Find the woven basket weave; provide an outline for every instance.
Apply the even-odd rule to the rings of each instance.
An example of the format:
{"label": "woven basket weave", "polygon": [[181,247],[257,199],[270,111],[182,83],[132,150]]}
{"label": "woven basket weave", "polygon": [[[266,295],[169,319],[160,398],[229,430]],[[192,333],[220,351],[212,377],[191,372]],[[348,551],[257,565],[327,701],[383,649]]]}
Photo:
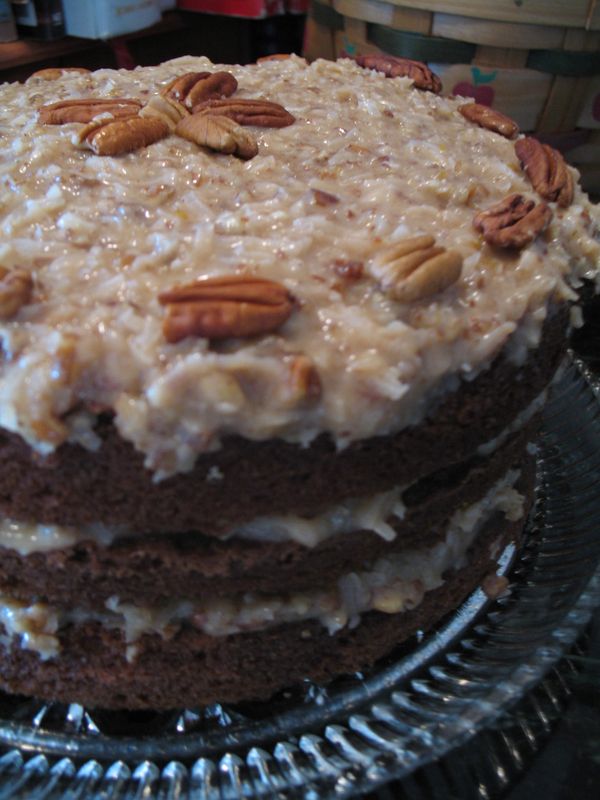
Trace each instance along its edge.
{"label": "woven basket weave", "polygon": [[568,160],[580,170],[584,189],[600,193],[600,0],[482,0],[312,0],[306,29],[305,54],[309,59],[382,52],[424,61],[442,78],[445,92],[474,97],[477,101],[497,108],[516,120],[523,131],[528,131],[565,152]]}

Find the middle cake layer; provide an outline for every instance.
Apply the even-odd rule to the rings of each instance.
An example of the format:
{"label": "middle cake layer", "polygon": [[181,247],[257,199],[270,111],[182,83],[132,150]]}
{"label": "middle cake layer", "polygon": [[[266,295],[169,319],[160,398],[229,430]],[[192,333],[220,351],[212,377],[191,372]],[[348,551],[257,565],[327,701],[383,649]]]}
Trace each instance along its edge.
{"label": "middle cake layer", "polygon": [[[446,573],[459,571],[468,561],[467,554],[480,533],[494,516],[505,517],[508,523],[523,520],[527,498],[514,487],[527,491],[527,478],[520,481],[521,471],[511,469],[495,482],[479,500],[454,511],[439,532],[440,539],[435,543],[416,542],[375,559],[371,558],[335,580],[328,574],[315,575],[313,585],[301,591],[292,591],[284,581],[275,592],[266,594],[257,584],[245,593],[231,589],[223,598],[207,592],[194,598],[180,594],[151,607],[143,602],[129,603],[114,594],[97,610],[86,610],[77,602],[71,607],[56,607],[46,602],[20,602],[6,593],[0,595],[0,619],[7,633],[22,637],[21,647],[38,651],[43,660],[59,654],[58,631],[72,624],[95,621],[106,627],[121,630],[128,645],[128,659],[136,658],[136,641],[144,634],[153,632],[169,639],[183,625],[189,625],[211,636],[223,636],[316,619],[333,634],[347,625],[357,625],[361,614],[374,610],[395,614],[418,606],[427,593],[443,584]],[[500,551],[492,540],[489,551],[496,557]]]}
{"label": "middle cake layer", "polygon": [[[20,601],[38,598],[55,605],[102,609],[109,599],[116,596],[123,603],[151,606],[182,597],[193,600],[229,596],[249,591],[268,593],[303,591],[321,583],[323,574],[332,582],[347,573],[363,569],[365,564],[382,557],[412,549],[430,547],[444,539],[451,517],[459,510],[477,503],[512,468],[521,469],[526,444],[531,440],[538,420],[534,419],[496,448],[489,458],[476,457],[463,464],[438,471],[417,482],[370,498],[359,498],[314,519],[264,518],[258,528],[258,539],[234,537],[222,540],[197,534],[123,537],[106,544],[106,529],[96,541],[89,532],[66,531],[72,538],[55,535],[54,544],[38,540],[26,545],[23,532],[11,537],[9,525],[0,537],[0,583],[4,593]],[[292,528],[321,524],[321,539],[311,547],[289,539],[280,540],[286,519]],[[253,536],[253,526],[246,527],[245,536]],[[269,523],[274,541],[259,540],[269,538]]]}

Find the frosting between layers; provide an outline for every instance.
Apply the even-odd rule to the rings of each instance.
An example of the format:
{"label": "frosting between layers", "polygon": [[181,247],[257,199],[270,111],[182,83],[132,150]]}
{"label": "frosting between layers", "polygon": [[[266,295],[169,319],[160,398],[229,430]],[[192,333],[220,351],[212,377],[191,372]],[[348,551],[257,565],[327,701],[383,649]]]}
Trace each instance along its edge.
{"label": "frosting between layers", "polygon": [[[1,267],[26,269],[34,274],[34,302],[22,309],[15,321],[1,323],[0,425],[23,436],[40,453],[50,452],[66,438],[93,450],[101,445],[93,430],[95,408],[112,408],[119,433],[143,452],[157,479],[191,469],[198,453],[218,448],[221,436],[234,432],[251,439],[283,438],[305,444],[323,431],[331,433],[340,448],[352,440],[393,432],[422,419],[430,402],[480,371],[511,340],[511,356],[519,363],[535,343],[551,300],[575,297],[566,284],[596,273],[598,213],[577,187],[571,207],[557,209],[547,234],[517,254],[493,252],[472,228],[473,215],[513,192],[534,195],[509,141],[469,123],[455,109],[464,101],[414,90],[409,79],[388,79],[348,61],[306,64],[300,59],[229,68],[239,81],[238,97],[265,97],[284,104],[297,121],[284,129],[254,129],[260,153],[248,162],[208,152],[174,136],[121,158],[100,157],[72,148],[69,140],[80,125],[40,126],[35,109],[52,100],[91,96],[127,96],[143,100],[178,74],[213,68],[206,59],[183,58],[155,68],[70,75],[50,84],[6,85],[0,91]],[[259,276],[283,283],[299,301],[299,307],[278,333],[212,348],[206,340],[191,337],[171,346],[160,331],[164,312],[156,297],[162,291],[201,277],[234,273]],[[464,258],[463,275],[455,286],[426,302],[406,305],[389,298],[372,275],[374,261],[388,245],[418,234],[433,234],[439,245],[459,251]],[[322,380],[322,398],[311,403],[290,393],[290,370],[298,352],[311,356]],[[344,282],[335,266],[350,261],[363,264],[364,279]],[[337,202],[320,206],[315,189],[334,195]]]}
{"label": "frosting between layers", "polygon": [[173,636],[182,624],[189,624],[212,636],[223,636],[312,619],[320,621],[332,634],[347,625],[353,626],[359,623],[361,614],[373,610],[389,613],[399,613],[417,606],[427,592],[441,585],[446,571],[459,569],[466,564],[467,552],[481,527],[494,512],[501,511],[508,520],[515,521],[522,518],[524,499],[513,487],[521,472],[511,470],[491,488],[481,500],[455,513],[449,523],[445,540],[431,547],[407,551],[379,559],[366,571],[342,576],[335,588],[278,596],[247,593],[241,596],[200,603],[183,600],[175,601],[153,608],[122,604],[116,596],[107,600],[107,613],[97,613],[76,609],[70,611],[60,610],[41,603],[28,604],[0,595],[0,621],[5,630],[4,640],[18,635],[21,647],[37,651],[44,660],[60,654],[59,630],[66,624],[98,621],[105,626],[122,630],[127,644],[127,658],[133,660],[136,654],[136,642],[144,633],[157,633],[164,637]]}
{"label": "frosting between layers", "polygon": [[[260,517],[234,528],[225,538],[242,538],[257,541],[281,542],[294,541],[307,547],[312,547],[335,535],[361,530],[371,531],[391,542],[397,533],[391,525],[393,518],[403,519],[405,508],[402,502],[402,492],[407,487],[397,488],[365,498],[350,498],[319,515],[309,518],[292,515],[276,515]],[[140,537],[145,534],[130,531],[124,527],[112,528],[99,523],[81,528],[25,522],[5,518],[0,523],[0,547],[14,550],[23,556],[36,552],[48,552],[73,546],[84,541],[92,541],[101,546],[108,546],[118,539]]]}
{"label": "frosting between layers", "polygon": [[[397,535],[393,525],[394,518],[401,521],[404,517],[405,508],[402,497],[411,484],[367,497],[349,498],[320,514],[309,518],[295,515],[268,515],[251,520],[232,529],[225,538],[242,538],[257,541],[282,542],[293,541],[307,547],[314,547],[332,536],[362,530],[373,532],[388,541],[393,541]],[[123,526],[112,527],[99,523],[80,528],[15,520],[6,518],[0,521],[0,547],[14,550],[23,556],[38,552],[47,552],[63,549],[85,541],[92,541],[101,546],[108,546],[119,539],[143,536]],[[513,434],[522,429],[543,406],[548,394],[547,388],[537,397],[496,437],[477,448],[477,455],[488,456],[498,448]]]}
{"label": "frosting between layers", "polygon": [[[397,535],[392,523],[394,519],[404,519],[405,508],[402,498],[408,485],[376,494],[369,497],[349,498],[320,514],[309,518],[295,515],[272,515],[260,517],[235,527],[225,538],[242,538],[257,541],[284,542],[293,541],[307,547],[313,547],[335,535],[361,530],[373,532],[388,541],[393,541]],[[101,546],[108,546],[119,539],[143,536],[143,533],[133,532],[124,526],[112,527],[100,523],[79,528],[6,519],[0,520],[0,547],[14,550],[23,556],[38,552],[48,552],[73,546],[84,541],[92,541]],[[497,436],[478,447],[476,453],[482,456],[488,456],[501,446],[511,435],[521,430],[543,406],[549,393],[546,388]]]}

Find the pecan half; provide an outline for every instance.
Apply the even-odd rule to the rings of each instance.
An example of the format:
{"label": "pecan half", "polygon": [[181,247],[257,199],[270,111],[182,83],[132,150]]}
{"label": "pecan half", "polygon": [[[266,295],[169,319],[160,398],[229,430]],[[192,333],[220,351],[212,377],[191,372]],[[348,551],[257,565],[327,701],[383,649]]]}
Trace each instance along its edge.
{"label": "pecan half", "polygon": [[137,100],[125,98],[83,98],[81,99],[65,100],[42,106],[39,110],[38,115],[39,121],[44,124],[55,124],[59,125],[73,122],[88,123],[95,117],[103,113],[111,114],[114,118],[118,118],[135,115],[143,105]]}
{"label": "pecan half", "polygon": [[354,59],[359,66],[384,73],[388,77],[407,77],[413,80],[413,85],[419,89],[439,93],[442,89],[442,84],[438,76],[423,62],[381,54],[357,55]]}
{"label": "pecan half", "polygon": [[547,145],[541,143],[533,137],[525,137],[515,142],[515,150],[523,168],[536,191],[545,199],[549,201],[555,201],[561,207],[567,207],[572,203],[574,192],[574,184],[572,175],[562,155],[556,150]]}
{"label": "pecan half", "polygon": [[193,114],[216,114],[227,117],[242,125],[251,125],[265,127],[279,128],[288,126],[294,123],[295,117],[282,106],[276,103],[261,99],[211,99],[195,105],[193,109]]}
{"label": "pecan half", "polygon": [[509,117],[487,106],[477,103],[470,103],[459,106],[458,111],[467,119],[486,129],[490,130],[510,139],[519,134],[519,128],[516,122]]}
{"label": "pecan half", "polygon": [[257,143],[250,134],[234,121],[224,116],[208,114],[204,115],[194,114],[180,121],[174,131],[180,136],[194,143],[225,154],[231,154],[243,159],[249,159],[254,157],[258,151]]}
{"label": "pecan half", "polygon": [[56,80],[62,77],[63,75],[71,73],[79,73],[86,74],[90,72],[89,69],[81,67],[55,67],[53,68],[46,68],[36,71],[29,76],[28,80],[34,79],[50,81],[51,80]]}
{"label": "pecan half", "polygon": [[4,267],[0,267],[0,320],[6,320],[10,319],[16,315],[22,306],[26,305],[30,301],[33,288],[33,281],[30,274],[19,268],[13,269],[8,269]]}
{"label": "pecan half", "polygon": [[377,259],[373,272],[380,281],[382,286],[394,299],[404,303],[422,300],[441,292],[459,279],[462,268],[462,256],[457,252],[435,245],[434,236],[424,235],[407,239],[396,245]]}
{"label": "pecan half", "polygon": [[511,194],[498,203],[486,210],[476,215],[473,221],[474,227],[482,233],[483,237],[488,244],[500,247],[521,249],[535,239],[539,234],[545,230],[552,218],[552,211],[544,201],[538,204],[520,194]]}
{"label": "pecan half", "polygon": [[160,303],[166,306],[167,310],[163,325],[163,332],[168,342],[175,343],[189,336],[197,336],[212,339],[235,337],[247,337],[272,332],[281,326],[291,314],[295,306],[295,300],[284,286],[273,281],[249,276],[235,275],[208,278],[161,293],[158,298]]}
{"label": "pecan half", "polygon": [[89,124],[75,137],[75,143],[82,147],[91,149],[97,155],[118,156],[145,147],[166,137],[169,133],[169,127],[164,121],[155,117],[142,117],[137,115],[115,120],[103,120]]}
{"label": "pecan half", "polygon": [[191,112],[181,103],[169,97],[165,97],[158,95],[153,95],[138,114],[143,117],[155,117],[160,119],[168,125],[170,131],[174,133],[177,123],[184,117],[189,116]]}
{"label": "pecan half", "polygon": [[221,71],[213,73],[209,72],[187,73],[173,80],[160,91],[161,95],[177,100],[190,109],[195,105],[207,99],[229,97],[236,91],[238,84],[236,78],[229,72]]}

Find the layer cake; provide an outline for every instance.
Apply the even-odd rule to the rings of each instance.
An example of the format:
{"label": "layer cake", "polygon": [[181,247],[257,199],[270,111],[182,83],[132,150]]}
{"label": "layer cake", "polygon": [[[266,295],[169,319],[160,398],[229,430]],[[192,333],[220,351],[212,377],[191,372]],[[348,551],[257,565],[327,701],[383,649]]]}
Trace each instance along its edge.
{"label": "layer cake", "polygon": [[598,213],[557,151],[519,133],[512,121],[481,105],[443,96],[436,76],[418,62],[378,57],[308,64],[297,56],[246,66],[220,66],[192,57],[131,71],[50,70],[1,88],[0,401],[0,625],[0,685],[8,691],[107,708],[153,708],[263,698],[306,678],[321,681],[368,666],[417,631],[429,629],[493,572],[506,542],[518,540],[532,498],[534,431],[563,354],[568,325],[578,323],[577,288],[598,274]]}

